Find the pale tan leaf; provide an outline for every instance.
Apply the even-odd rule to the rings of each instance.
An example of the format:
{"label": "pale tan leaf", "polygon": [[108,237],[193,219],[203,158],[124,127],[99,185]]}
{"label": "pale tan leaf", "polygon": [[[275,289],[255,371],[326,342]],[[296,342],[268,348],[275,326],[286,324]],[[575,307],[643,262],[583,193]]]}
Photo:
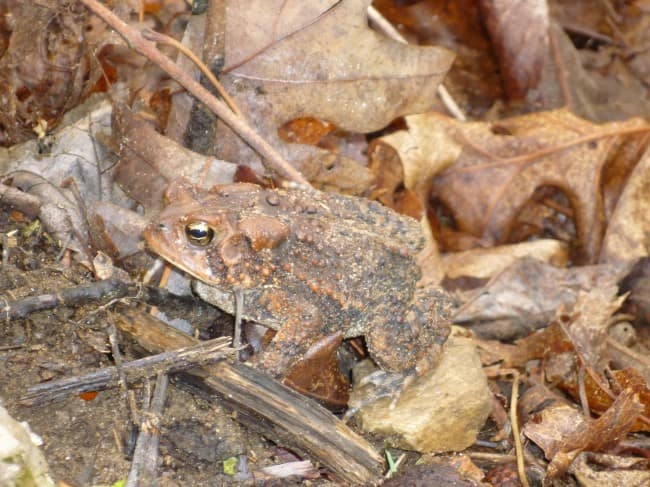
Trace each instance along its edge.
{"label": "pale tan leaf", "polygon": [[600,256],[600,262],[606,262],[634,260],[649,255],[650,241],[650,150],[647,150],[628,178],[624,188],[612,215],[606,231]]}

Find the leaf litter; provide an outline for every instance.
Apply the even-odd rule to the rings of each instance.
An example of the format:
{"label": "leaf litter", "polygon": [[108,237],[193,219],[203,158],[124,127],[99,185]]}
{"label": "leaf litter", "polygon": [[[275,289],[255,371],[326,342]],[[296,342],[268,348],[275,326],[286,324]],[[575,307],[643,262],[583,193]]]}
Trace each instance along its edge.
{"label": "leaf litter", "polygon": [[[647,284],[649,177],[646,49],[648,13],[636,4],[523,1],[517,13],[505,2],[452,2],[444,9],[432,2],[377,2],[377,8],[403,27],[407,38],[439,47],[396,44],[368,26],[365,1],[273,2],[230,0],[225,19],[207,28],[206,20],[218,16],[218,7],[180,22],[177,14],[185,15],[183,2],[125,2],[116,10],[132,25],[166,26],[166,33],[180,39],[194,28],[193,50],[199,55],[213,47],[219,55],[208,60],[252,128],[318,188],[369,196],[419,219],[431,237],[423,277],[451,289],[459,301],[456,335],[469,335],[490,378],[492,412],[452,412],[431,397],[395,414],[378,409],[379,420],[399,425],[432,400],[443,407],[438,414],[471,432],[466,442],[432,448],[384,429],[393,446],[422,452],[463,450],[464,466],[445,455],[422,454],[419,475],[453,479],[461,472],[476,486],[512,474],[531,481],[624,484],[647,483],[647,434],[650,423]],[[164,188],[179,175],[205,186],[241,179],[282,185],[282,178],[262,164],[262,158],[223,123],[203,119],[169,78],[126,48],[115,34],[74,2],[51,1],[36,3],[10,2],[1,7],[0,89],[3,94],[0,129],[3,181],[39,200],[35,206],[2,189],[3,203],[40,219],[49,234],[76,259],[91,271],[98,254],[137,274],[151,264],[137,237],[147,219],[161,208]],[[21,350],[3,351],[13,380],[3,382],[3,397],[11,413],[36,425],[49,443],[68,430],[41,423],[15,403],[24,376],[35,382],[108,360],[82,339],[91,335],[66,330],[63,318],[57,345],[44,339],[45,322],[34,320],[34,336],[26,336],[18,323],[2,332],[3,342],[62,350],[69,337],[85,354],[51,354],[32,363]],[[17,248],[2,240],[10,266],[2,266],[5,293],[24,288],[39,260],[30,256],[48,241],[40,234],[23,238]],[[56,477],[79,480],[88,462],[107,466],[111,460],[79,458],[71,470],[63,459],[76,440],[99,452],[106,448],[90,437],[60,442],[60,450],[45,455]],[[273,463],[268,447],[228,424],[230,456],[247,451],[254,468]],[[109,90],[114,120],[112,135],[87,121],[106,106],[88,101],[74,123],[63,116],[97,90]],[[446,116],[435,92],[442,79],[473,121],[463,122]],[[111,412],[69,401],[61,415],[92,414],[106,422],[118,409],[115,398],[104,399]],[[202,457],[176,437],[166,454],[197,465]],[[508,419],[498,412],[516,406],[524,444],[516,446]],[[457,380],[443,367],[432,383],[440,394]],[[125,465],[116,461],[93,481],[112,482]],[[5,212],[2,232],[12,236],[22,217]],[[517,369],[522,395],[510,397],[511,369]],[[470,359],[472,346],[454,344],[464,352],[448,360]],[[521,460],[518,474],[513,454],[524,458],[522,448],[536,463]],[[296,382],[314,376],[314,369],[296,373]],[[217,134],[214,140],[193,137],[200,132]],[[310,470],[311,482],[330,482]],[[416,426],[416,437],[433,426]],[[66,274],[64,263],[48,263]],[[198,474],[196,485],[209,479]],[[485,23],[489,38],[478,26]]]}

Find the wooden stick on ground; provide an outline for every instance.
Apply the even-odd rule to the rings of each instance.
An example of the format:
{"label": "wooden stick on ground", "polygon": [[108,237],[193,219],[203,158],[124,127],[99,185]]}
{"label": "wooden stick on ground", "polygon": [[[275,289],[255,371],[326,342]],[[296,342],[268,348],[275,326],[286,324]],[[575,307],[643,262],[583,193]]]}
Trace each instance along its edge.
{"label": "wooden stick on ground", "polygon": [[[223,359],[234,352],[229,346],[231,337],[221,337],[213,340],[200,342],[196,345],[162,353],[125,363],[121,366],[128,384],[140,381],[147,377],[152,377],[160,373],[172,373],[203,365]],[[59,400],[74,394],[90,391],[97,391],[117,386],[119,376],[117,367],[107,367],[83,375],[54,381],[46,382],[30,387],[20,400],[21,404],[30,406]]]}
{"label": "wooden stick on ground", "polygon": [[[243,364],[233,364],[223,361],[215,365],[199,369],[201,375],[192,375],[192,379],[204,391],[216,396],[220,402],[237,412],[236,417],[238,421],[262,434],[267,438],[313,460],[326,467],[341,481],[350,484],[372,485],[380,480],[384,464],[382,456],[363,438],[354,432],[345,424],[316,402],[292,390],[259,371]],[[116,317],[116,326],[152,353],[187,346],[196,342],[194,338],[185,335],[163,323],[154,317],[136,309],[122,307],[122,314]]]}
{"label": "wooden stick on ground", "polygon": [[46,294],[35,296],[30,296],[15,300],[11,300],[0,296],[0,320],[22,319],[32,313],[64,306],[77,306],[90,303],[105,302],[123,298],[132,298],[140,300],[152,305],[157,305],[168,302],[173,298],[180,304],[193,308],[201,307],[210,308],[206,303],[194,298],[179,296],[158,287],[129,283],[114,278],[109,279],[63,289],[53,294]]}
{"label": "wooden stick on ground", "polygon": [[153,396],[150,407],[143,413],[140,425],[140,433],[137,440],[133,459],[126,485],[127,487],[148,486],[157,486],[157,468],[158,448],[160,437],[160,424],[168,386],[168,377],[164,372],[158,375]]}

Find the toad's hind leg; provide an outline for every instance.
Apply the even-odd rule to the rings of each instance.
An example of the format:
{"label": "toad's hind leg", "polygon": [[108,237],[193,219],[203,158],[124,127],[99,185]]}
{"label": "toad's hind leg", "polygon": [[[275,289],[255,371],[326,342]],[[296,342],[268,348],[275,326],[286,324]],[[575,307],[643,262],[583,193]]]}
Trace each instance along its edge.
{"label": "toad's hind leg", "polygon": [[279,294],[275,292],[272,296],[264,300],[266,306],[278,314],[286,317],[276,334],[260,355],[254,362],[261,368],[277,378],[284,377],[294,364],[301,359],[307,350],[317,341],[325,337],[322,316],[317,307],[310,303],[300,301],[288,296]]}
{"label": "toad's hind leg", "polygon": [[373,326],[366,335],[368,349],[372,357],[382,369],[388,372],[401,372],[422,374],[433,367],[440,355],[442,348],[449,334],[449,325],[448,321],[453,302],[447,294],[434,288],[423,287],[417,288],[413,300],[400,315],[395,313],[396,305],[385,305],[387,309],[377,311],[393,318],[385,321],[381,326]]}
{"label": "toad's hind leg", "polygon": [[353,416],[359,409],[384,397],[392,397],[391,407],[395,406],[404,391],[416,377],[420,376],[433,369],[439,358],[450,330],[448,320],[453,302],[445,292],[431,288],[417,288],[414,299],[402,316],[395,316],[396,305],[391,303],[380,306],[379,312],[388,317],[396,317],[392,320],[387,320],[380,326],[375,326],[367,333],[366,340],[370,354],[381,369],[367,376],[358,386],[372,385],[363,397],[357,397],[350,405],[346,418]]}

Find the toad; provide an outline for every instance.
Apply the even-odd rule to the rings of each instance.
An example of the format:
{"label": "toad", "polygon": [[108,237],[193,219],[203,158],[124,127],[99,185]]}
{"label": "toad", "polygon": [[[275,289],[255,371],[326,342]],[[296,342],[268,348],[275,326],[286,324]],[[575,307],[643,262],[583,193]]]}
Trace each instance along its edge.
{"label": "toad", "polygon": [[196,279],[194,289],[201,298],[234,315],[236,291],[243,297],[242,317],[274,329],[277,333],[255,363],[277,378],[282,378],[315,342],[341,331],[346,338],[364,336],[370,355],[380,368],[392,377],[415,377],[434,367],[449,332],[447,320],[452,301],[442,290],[420,285],[421,271],[416,259],[425,242],[418,222],[372,201],[356,197],[291,189],[266,189],[252,184],[226,184],[205,192],[183,183],[173,183],[167,193],[169,204],[145,232],[146,241],[152,250]]}

